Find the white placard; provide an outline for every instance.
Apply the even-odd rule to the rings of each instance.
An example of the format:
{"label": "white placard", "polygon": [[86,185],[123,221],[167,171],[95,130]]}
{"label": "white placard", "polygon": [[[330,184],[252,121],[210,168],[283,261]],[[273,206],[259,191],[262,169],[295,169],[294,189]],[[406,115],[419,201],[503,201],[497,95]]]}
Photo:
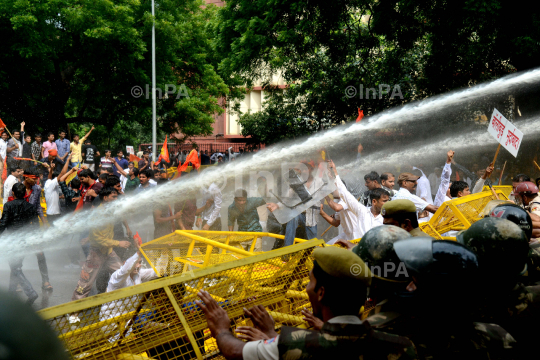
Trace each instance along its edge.
{"label": "white placard", "polygon": [[497,141],[515,157],[516,157],[523,138],[523,133],[518,129],[509,121],[495,108],[489,124],[488,131]]}
{"label": "white placard", "polygon": [[517,157],[518,151],[520,146],[523,139],[523,133],[518,129],[509,121],[508,121],[501,140],[501,145],[507,149],[514,157]]}
{"label": "white placard", "polygon": [[491,119],[489,124],[488,131],[499,143],[502,143],[503,136],[507,126],[508,120],[496,109],[494,109]]}
{"label": "white placard", "polygon": [[132,146],[126,146],[126,149],[128,154],[132,154],[135,155],[134,151],[134,147]]}

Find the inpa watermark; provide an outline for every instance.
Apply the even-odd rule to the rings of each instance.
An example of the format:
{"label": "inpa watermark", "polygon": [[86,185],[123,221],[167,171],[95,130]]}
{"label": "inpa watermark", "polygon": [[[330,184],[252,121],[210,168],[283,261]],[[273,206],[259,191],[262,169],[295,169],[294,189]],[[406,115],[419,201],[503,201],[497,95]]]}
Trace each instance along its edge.
{"label": "inpa watermark", "polygon": [[[157,99],[172,97],[176,94],[176,99],[180,99],[182,97],[190,98],[187,88],[185,84],[181,84],[178,88],[178,92],[176,84],[165,84],[165,91],[163,92],[161,88],[157,87],[155,93]],[[152,92],[149,84],[146,84],[145,89],[137,85],[131,88],[131,93],[134,98],[139,98],[144,95],[146,99],[150,99],[150,96]]]}
{"label": "inpa watermark", "polygon": [[378,265],[370,267],[368,263],[362,264],[355,264],[351,265],[350,270],[351,275],[355,276],[360,276],[363,272],[367,275],[367,268],[375,276],[385,278],[398,277],[401,275],[408,278],[408,273],[406,267],[403,262],[400,262],[398,266],[392,262],[384,262],[382,267]]}
{"label": "inpa watermark", "polygon": [[[400,99],[404,98],[399,84],[392,87],[386,84],[381,84],[376,88],[366,88],[364,92],[364,84],[360,84],[358,88],[354,86],[348,86],[345,90],[345,96],[350,99],[350,98],[354,98],[358,95],[360,99],[370,99],[370,95],[372,99],[381,99],[385,96],[389,94],[389,98],[393,99],[397,97]],[[390,89],[392,89],[391,95],[390,93]]]}

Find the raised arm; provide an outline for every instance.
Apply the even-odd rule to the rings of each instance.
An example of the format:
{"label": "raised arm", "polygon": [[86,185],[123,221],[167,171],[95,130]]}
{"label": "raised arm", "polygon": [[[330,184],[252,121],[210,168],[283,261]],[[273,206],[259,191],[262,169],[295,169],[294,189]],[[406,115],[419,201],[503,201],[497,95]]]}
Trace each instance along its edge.
{"label": "raised arm", "polygon": [[338,220],[332,217],[325,213],[323,209],[323,205],[321,203],[320,208],[320,215],[331,225],[335,227],[338,227],[340,224],[340,220]]}
{"label": "raised arm", "polygon": [[327,203],[331,209],[337,212],[338,212],[343,210],[343,206],[337,203],[332,199],[328,196],[325,197]]}
{"label": "raised arm", "polygon": [[118,171],[118,172],[127,178],[128,177],[128,173],[125,172],[117,162],[115,159],[116,158],[111,158],[113,163],[116,167]]}
{"label": "raised arm", "polygon": [[[67,176],[63,179],[61,178],[65,176],[63,175],[67,175],[69,165],[71,158],[71,154],[70,154],[67,159],[67,160],[64,165],[61,172],[58,176],[59,177],[59,181],[65,181],[65,178],[67,178]],[[72,168],[71,170],[73,170]],[[71,174],[71,171],[70,172]]]}
{"label": "raised arm", "polygon": [[53,172],[56,166],[56,164],[52,163],[50,167],[49,165],[48,175],[48,179],[51,180],[52,180],[52,178]]}
{"label": "raised arm", "polygon": [[491,162],[490,164],[486,169],[484,175],[479,179],[478,180],[474,186],[472,193],[477,193],[481,192],[486,181],[491,175],[494,169]]}
{"label": "raised arm", "polygon": [[435,198],[434,205],[439,207],[445,200],[446,193],[449,186],[451,174],[452,174],[451,165],[454,154],[454,151],[449,150],[447,154],[447,160],[442,172],[441,177],[441,183]]}
{"label": "raised arm", "polygon": [[85,139],[89,137],[91,133],[95,128],[96,127],[92,126],[88,133],[83,137],[82,141],[84,142]]}

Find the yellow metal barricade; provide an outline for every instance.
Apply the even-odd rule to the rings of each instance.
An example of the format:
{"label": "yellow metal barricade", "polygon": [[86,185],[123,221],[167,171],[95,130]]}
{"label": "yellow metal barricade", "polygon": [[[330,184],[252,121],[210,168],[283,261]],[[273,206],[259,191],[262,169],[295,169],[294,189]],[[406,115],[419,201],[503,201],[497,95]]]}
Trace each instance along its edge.
{"label": "yellow metal barricade", "polygon": [[[141,246],[143,255],[157,273],[161,276],[169,276],[218,264],[239,259],[256,254],[255,249],[258,241],[261,246],[263,236],[278,239],[284,239],[284,236],[263,232],[206,231],[198,230],[178,230],[173,233],[146,243]],[[295,239],[295,243],[306,241],[307,240]]]}
{"label": "yellow metal barricade", "polygon": [[[154,359],[205,359],[220,355],[215,342],[208,330],[204,315],[195,303],[197,291],[207,290],[227,312],[232,322],[232,328],[242,325],[251,325],[250,320],[244,317],[242,308],[257,305],[264,305],[275,319],[277,332],[284,325],[296,326],[303,325],[301,310],[310,307],[305,289],[312,264],[311,255],[313,249],[324,244],[323,240],[311,240],[276,250],[251,256],[186,273],[165,277],[146,283],[94,296],[43,310],[38,312],[56,332],[73,359],[111,359],[148,357]],[[69,324],[68,317],[73,314],[77,314],[82,321],[76,326]]]}
{"label": "yellow metal barricade", "polygon": [[[504,185],[494,185],[496,186],[492,186],[494,190],[498,192],[499,190],[505,195],[505,199],[509,199],[511,194],[513,190],[513,188],[512,186]],[[486,191],[491,191],[489,187],[490,186],[484,186],[482,190],[483,192]]]}
{"label": "yellow metal barricade", "polygon": [[[489,202],[495,198],[490,189],[489,190],[451,200],[443,203],[429,221],[420,224],[420,228],[429,235],[437,239],[443,239],[443,234],[449,231],[456,231],[468,229],[471,224],[481,219],[480,213]],[[512,186],[495,186],[494,188],[500,199],[508,200],[508,195],[512,190]]]}

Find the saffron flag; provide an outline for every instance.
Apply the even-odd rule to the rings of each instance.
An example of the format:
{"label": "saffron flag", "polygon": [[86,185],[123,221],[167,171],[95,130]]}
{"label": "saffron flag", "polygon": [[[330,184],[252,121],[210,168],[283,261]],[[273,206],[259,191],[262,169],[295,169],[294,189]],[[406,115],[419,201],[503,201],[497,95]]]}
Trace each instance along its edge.
{"label": "saffron flag", "polygon": [[358,109],[358,116],[356,120],[356,123],[360,122],[364,116],[363,111],[362,109],[361,111],[359,107]]}
{"label": "saffron flag", "polygon": [[182,165],[177,168],[177,172],[174,177],[173,179],[175,179],[181,176],[181,172],[182,172],[186,171],[189,164],[190,163],[192,164],[193,168],[198,170],[200,167],[200,159],[196,150],[194,149],[187,155],[186,160]]}
{"label": "saffron flag", "polygon": [[156,159],[156,163],[159,163],[162,159],[166,161],[166,162],[170,162],[169,154],[167,146],[167,136],[162,147],[161,152],[157,160]]}
{"label": "saffron flag", "polygon": [[138,246],[142,245],[142,239],[138,233],[137,231],[136,233],[133,238],[134,238],[135,241],[138,241],[136,242],[140,245]]}
{"label": "saffron flag", "polygon": [[142,159],[132,154],[130,154],[129,161],[129,162],[133,162],[134,163],[134,167],[138,168],[138,162],[142,160]]}
{"label": "saffron flag", "polygon": [[2,120],[0,118],[0,130],[4,130],[6,127],[6,126]]}

